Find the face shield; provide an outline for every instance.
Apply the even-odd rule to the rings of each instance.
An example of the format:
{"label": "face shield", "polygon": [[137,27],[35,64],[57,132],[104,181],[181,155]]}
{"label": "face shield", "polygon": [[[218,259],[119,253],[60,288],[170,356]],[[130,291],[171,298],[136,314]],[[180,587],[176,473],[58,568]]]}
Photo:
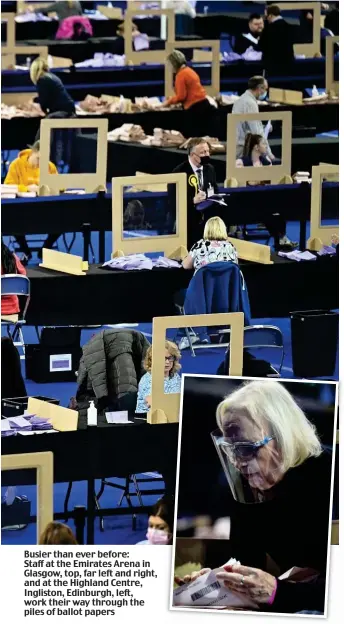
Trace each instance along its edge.
{"label": "face shield", "polygon": [[274,436],[261,434],[250,439],[246,436],[227,436],[219,429],[211,433],[212,439],[231,490],[234,499],[241,503],[257,503],[264,502],[273,498],[273,487],[283,476],[281,459]]}

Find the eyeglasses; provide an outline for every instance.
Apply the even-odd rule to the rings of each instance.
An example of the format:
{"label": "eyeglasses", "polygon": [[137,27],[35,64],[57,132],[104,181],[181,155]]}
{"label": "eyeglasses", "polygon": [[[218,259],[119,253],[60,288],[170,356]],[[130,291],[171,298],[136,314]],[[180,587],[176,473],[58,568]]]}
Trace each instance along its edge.
{"label": "eyeglasses", "polygon": [[167,356],[169,357],[165,357],[165,362],[169,362],[170,363],[174,362],[174,356]]}
{"label": "eyeglasses", "polygon": [[262,440],[254,442],[241,442],[231,443],[226,440],[226,438],[221,438],[218,443],[223,450],[226,455],[233,459],[235,458],[242,459],[246,460],[255,458],[261,448],[267,445],[270,441],[275,438],[272,436],[267,436]]}

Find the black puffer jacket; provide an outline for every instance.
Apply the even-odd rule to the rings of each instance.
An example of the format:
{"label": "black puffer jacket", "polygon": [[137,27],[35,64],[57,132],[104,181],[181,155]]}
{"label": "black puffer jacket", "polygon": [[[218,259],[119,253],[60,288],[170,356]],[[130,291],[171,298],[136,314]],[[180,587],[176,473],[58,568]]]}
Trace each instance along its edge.
{"label": "black puffer jacket", "polygon": [[84,409],[90,400],[94,400],[99,411],[109,408],[116,410],[122,410],[135,411],[138,385],[140,379],[145,372],[143,368],[143,362],[149,343],[143,334],[134,330],[107,329],[96,334],[83,348],[83,355],[80,361],[78,375],[77,406],[79,410]]}

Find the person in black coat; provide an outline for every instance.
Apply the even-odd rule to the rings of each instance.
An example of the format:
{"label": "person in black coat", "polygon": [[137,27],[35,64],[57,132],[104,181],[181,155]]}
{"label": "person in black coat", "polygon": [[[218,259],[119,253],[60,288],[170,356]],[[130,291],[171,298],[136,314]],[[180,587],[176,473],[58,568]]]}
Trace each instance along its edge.
{"label": "person in black coat", "polygon": [[216,173],[214,168],[210,161],[210,147],[207,141],[203,138],[194,138],[189,142],[188,151],[188,160],[177,166],[173,171],[175,173],[186,173],[187,177],[187,229],[188,249],[202,237],[204,225],[202,217],[202,213],[197,211],[197,205],[204,201],[213,194],[218,192],[218,188],[216,180]]}
{"label": "person in black coat", "polygon": [[258,14],[259,13],[255,13],[250,15],[248,22],[248,31],[235,37],[235,41],[232,47],[234,52],[240,55],[244,54],[248,48],[252,47],[255,52],[260,51],[260,44],[259,46],[260,37],[264,29],[264,23],[263,16]]}
{"label": "person in black coat", "polygon": [[[245,382],[217,406],[216,421],[219,428],[212,437],[232,494],[230,540],[218,565],[223,565],[229,555],[238,558],[243,565],[224,566],[220,577],[227,587],[241,596],[253,600],[261,611],[288,613],[310,610],[323,613],[325,596],[330,502],[331,494],[332,452],[323,448],[315,428],[282,382],[257,380],[249,383]],[[278,578],[295,566],[301,569],[308,582],[302,582],[302,576],[284,579]],[[179,476],[179,488],[187,488],[186,471]],[[200,461],[206,462],[204,455]]]}
{"label": "person in black coat", "polygon": [[39,57],[32,62],[30,69],[30,79],[37,88],[38,96],[35,101],[39,103],[44,113],[48,114],[60,112],[65,112],[67,116],[71,116],[75,114],[75,107],[74,102],[59,77],[49,71],[49,67],[46,59]]}
{"label": "person in black coat", "polygon": [[294,61],[294,31],[293,27],[282,18],[279,6],[275,5],[271,5],[266,8],[266,25],[260,38],[260,49],[262,52],[262,61],[264,69],[271,75],[283,75],[290,72]]}

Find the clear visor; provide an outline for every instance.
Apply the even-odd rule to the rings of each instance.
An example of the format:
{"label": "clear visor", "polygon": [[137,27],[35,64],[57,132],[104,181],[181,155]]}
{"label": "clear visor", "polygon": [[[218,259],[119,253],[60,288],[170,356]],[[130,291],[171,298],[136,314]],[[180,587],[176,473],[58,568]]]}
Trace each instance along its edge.
{"label": "clear visor", "polygon": [[263,436],[258,440],[251,441],[230,439],[225,437],[220,429],[211,433],[212,438],[233,496],[236,501],[248,504],[264,502],[273,498],[273,487],[282,476],[280,455],[276,448],[273,436]]}

